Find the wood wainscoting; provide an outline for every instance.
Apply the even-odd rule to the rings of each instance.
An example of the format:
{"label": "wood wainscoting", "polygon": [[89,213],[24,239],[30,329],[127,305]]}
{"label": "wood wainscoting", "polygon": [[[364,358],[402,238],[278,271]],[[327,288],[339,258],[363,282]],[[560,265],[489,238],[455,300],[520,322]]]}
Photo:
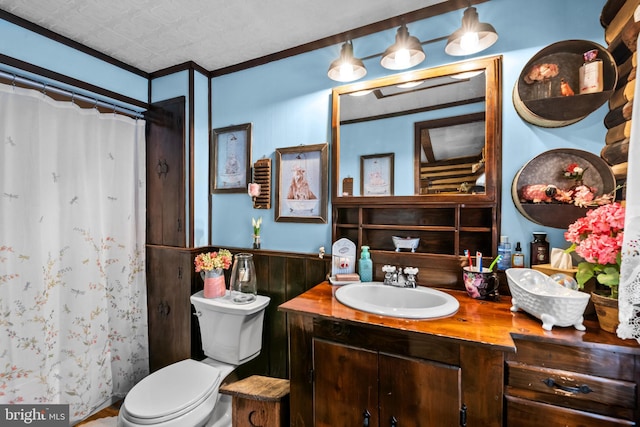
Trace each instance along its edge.
{"label": "wood wainscoting", "polygon": [[[204,288],[199,274],[194,272],[194,259],[199,253],[219,250],[217,247],[183,248],[153,245],[147,245],[147,272],[150,368],[152,372],[177,361],[189,358],[200,360],[205,357],[202,351],[198,322],[188,296]],[[288,379],[287,315],[277,311],[279,305],[325,280],[330,269],[330,255],[320,258],[315,254],[306,254],[239,248],[227,248],[234,254],[245,252],[253,254],[258,280],[258,293],[272,298],[265,314],[262,351],[257,358],[239,367],[234,374],[241,378],[255,374]],[[230,269],[225,271],[226,283],[230,283]]]}

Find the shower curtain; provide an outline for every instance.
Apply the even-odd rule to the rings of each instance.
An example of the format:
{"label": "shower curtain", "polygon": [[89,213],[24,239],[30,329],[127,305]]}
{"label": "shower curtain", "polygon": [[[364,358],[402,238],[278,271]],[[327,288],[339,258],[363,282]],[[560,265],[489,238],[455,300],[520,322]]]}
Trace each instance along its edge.
{"label": "shower curtain", "polygon": [[144,253],[145,207],[145,158],[144,121],[110,113],[102,114],[94,108],[82,109],[72,102],[56,101],[35,90],[0,85],[0,404],[69,404],[71,423],[86,417],[97,407],[125,394],[135,383],[148,374],[148,350]]}
{"label": "shower curtain", "polygon": [[[640,125],[640,108],[634,107],[632,114],[632,126],[629,146],[627,178],[624,239],[622,250],[622,261],[620,275],[619,298],[619,316],[620,324],[617,330],[617,335],[621,338],[627,339],[634,338],[640,343]],[[640,85],[637,84],[634,97],[636,103],[640,98]],[[640,70],[636,70],[636,79],[640,78]],[[637,45],[640,49],[640,37]]]}

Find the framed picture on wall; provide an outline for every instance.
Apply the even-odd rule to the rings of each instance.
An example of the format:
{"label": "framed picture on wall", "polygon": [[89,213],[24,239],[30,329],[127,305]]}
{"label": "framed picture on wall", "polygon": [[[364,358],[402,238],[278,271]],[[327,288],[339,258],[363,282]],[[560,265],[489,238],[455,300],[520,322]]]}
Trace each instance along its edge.
{"label": "framed picture on wall", "polygon": [[210,147],[211,165],[210,189],[212,193],[243,193],[247,191],[247,187],[251,177],[251,123],[213,129],[212,136],[212,143]]}
{"label": "framed picture on wall", "polygon": [[328,189],[328,143],[319,144],[276,149],[276,177],[275,221],[280,222],[327,223]]}
{"label": "framed picture on wall", "polygon": [[394,194],[394,153],[383,153],[385,154],[366,155],[360,156],[361,163],[360,166],[360,192],[362,196],[389,196]]}

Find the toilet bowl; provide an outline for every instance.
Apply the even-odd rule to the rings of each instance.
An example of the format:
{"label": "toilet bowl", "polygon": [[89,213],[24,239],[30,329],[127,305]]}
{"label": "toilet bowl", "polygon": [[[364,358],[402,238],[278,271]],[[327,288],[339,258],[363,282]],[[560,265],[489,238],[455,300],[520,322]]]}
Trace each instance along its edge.
{"label": "toilet bowl", "polygon": [[219,394],[218,390],[221,383],[237,366],[258,356],[261,348],[263,319],[265,310],[270,298],[259,295],[255,301],[241,305],[233,303],[228,294],[223,298],[210,299],[204,298],[201,291],[191,296],[191,301],[196,309],[201,332],[204,351],[208,357],[202,361],[188,359],[174,363],[159,370],[146,377],[132,388],[125,398],[119,412],[117,423],[118,427],[140,427],[144,426],[163,427],[224,427],[231,426],[231,400],[229,396]]}

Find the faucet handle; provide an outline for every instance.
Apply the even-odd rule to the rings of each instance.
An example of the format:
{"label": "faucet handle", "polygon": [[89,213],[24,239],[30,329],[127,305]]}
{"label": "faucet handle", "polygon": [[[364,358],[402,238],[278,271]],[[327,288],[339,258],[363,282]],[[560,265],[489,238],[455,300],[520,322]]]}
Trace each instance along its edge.
{"label": "faucet handle", "polygon": [[419,269],[415,267],[405,267],[404,269],[404,273],[408,275],[412,275],[414,276],[418,274]]}
{"label": "faucet handle", "polygon": [[382,271],[386,273],[392,273],[396,271],[396,267],[394,266],[389,265],[385,265],[382,267]]}

